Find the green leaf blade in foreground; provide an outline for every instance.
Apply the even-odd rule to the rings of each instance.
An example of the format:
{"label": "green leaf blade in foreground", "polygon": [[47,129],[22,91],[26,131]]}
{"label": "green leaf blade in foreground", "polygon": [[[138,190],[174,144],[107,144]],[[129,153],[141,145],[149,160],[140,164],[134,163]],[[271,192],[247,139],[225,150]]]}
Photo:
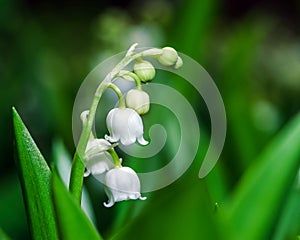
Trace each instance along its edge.
{"label": "green leaf blade in foreground", "polygon": [[60,231],[61,239],[68,240],[77,240],[87,239],[100,240],[102,239],[95,228],[84,213],[78,204],[77,204],[60,179],[57,173],[54,170],[52,183],[54,204],[57,218],[59,231]]}
{"label": "green leaf blade in foreground", "polygon": [[235,193],[225,209],[228,209],[227,222],[231,223],[230,228],[231,232],[229,233],[232,237],[229,239],[266,239],[270,238],[272,229],[277,221],[278,214],[285,203],[288,193],[292,187],[299,168],[300,156],[300,114],[298,114],[275,138],[267,148],[263,152],[252,167],[247,171],[240,183]]}
{"label": "green leaf blade in foreground", "polygon": [[298,220],[300,216],[300,204],[299,206],[300,200],[300,179],[296,179],[296,183],[294,185],[287,201],[283,208],[279,221],[275,229],[275,233],[272,237],[273,240],[292,239],[298,239],[297,236],[299,235],[300,231],[300,223]]}
{"label": "green leaf blade in foreground", "polygon": [[0,239],[3,240],[10,240],[10,239],[4,232],[0,227]]}
{"label": "green leaf blade in foreground", "polygon": [[51,192],[51,172],[47,164],[31,136],[14,107],[13,109],[13,119],[16,143],[19,157],[17,161],[17,165],[19,169],[20,180],[27,212],[27,216],[31,232],[33,239],[58,239],[54,212],[52,203]]}
{"label": "green leaf blade in foreground", "polygon": [[[71,169],[72,165],[72,159],[61,140],[55,140],[53,144],[53,160],[57,169],[59,175],[64,183],[65,186],[69,186],[70,174]],[[94,225],[96,225],[96,219],[91,200],[88,192],[86,188],[83,185],[82,192],[82,197],[81,206],[83,210]]]}

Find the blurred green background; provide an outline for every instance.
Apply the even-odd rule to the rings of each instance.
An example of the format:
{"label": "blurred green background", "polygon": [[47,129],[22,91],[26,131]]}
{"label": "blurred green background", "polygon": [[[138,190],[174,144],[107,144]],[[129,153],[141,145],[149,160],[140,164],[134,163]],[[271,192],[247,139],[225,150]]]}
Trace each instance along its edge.
{"label": "blurred green background", "polygon": [[[30,239],[22,196],[13,154],[13,132],[10,107],[16,107],[46,159],[51,162],[55,156],[57,141],[62,142],[69,154],[73,154],[75,149],[72,137],[72,109],[74,100],[81,83],[89,72],[104,59],[127,49],[132,43],[137,42],[142,46],[162,47],[170,46],[198,61],[209,73],[216,82],[224,101],[228,122],[228,129],[225,147],[218,165],[204,182],[196,177],[208,144],[210,120],[204,103],[191,86],[183,82],[169,79],[168,84],[176,88],[187,97],[197,112],[203,137],[197,158],[187,173],[179,180],[165,189],[149,194],[146,202],[122,202],[112,209],[101,207],[105,198],[101,185],[90,179],[86,181],[94,208],[96,225],[105,238],[122,229],[118,236],[123,239],[136,239],[159,236],[163,239],[211,239],[219,239],[219,234],[213,227],[214,215],[230,197],[242,177],[265,146],[300,109],[300,31],[300,1],[260,1],[256,0],[238,1],[197,0],[179,1],[74,1],[0,0],[0,149],[0,229],[13,239]],[[299,197],[299,186],[297,191],[290,196],[278,211],[276,220],[272,223],[266,239],[294,239],[300,232],[299,224],[289,220],[300,221],[300,207],[296,204]],[[171,144],[159,157],[167,157],[172,148]],[[172,119],[166,118],[165,122],[172,131]],[[158,75],[157,82],[162,82],[164,74]],[[153,110],[152,119],[160,112]]]}

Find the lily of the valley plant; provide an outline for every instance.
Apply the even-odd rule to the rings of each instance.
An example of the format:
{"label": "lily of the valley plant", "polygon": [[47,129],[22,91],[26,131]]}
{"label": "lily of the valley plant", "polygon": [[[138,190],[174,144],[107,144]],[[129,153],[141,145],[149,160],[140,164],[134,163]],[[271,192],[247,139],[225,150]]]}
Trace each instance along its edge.
{"label": "lily of the valley plant", "polygon": [[[174,49],[170,47],[166,47],[161,49],[154,48],[145,50],[140,52],[135,52],[137,44],[133,44],[128,50],[126,55],[106,77],[101,83],[96,90],[90,109],[83,112],[80,116],[83,124],[83,130],[78,144],[76,153],[73,160],[70,183],[70,191],[80,203],[83,180],[83,176],[88,176],[91,174],[105,185],[105,191],[108,197],[108,202],[103,205],[109,207],[113,206],[115,202],[132,199],[138,199],[145,200],[146,198],[141,196],[141,188],[140,181],[136,172],[129,167],[122,166],[122,159],[119,157],[114,149],[119,142],[126,146],[137,142],[142,145],[148,144],[143,135],[143,123],[141,115],[148,113],[150,108],[150,96],[142,89],[142,84],[152,80],[155,76],[155,69],[151,63],[143,59],[143,57],[150,57],[156,59],[163,65],[178,68],[182,66],[182,60]],[[108,88],[112,89],[117,95],[119,99],[119,106],[111,110],[106,117],[106,123],[109,134],[99,139],[92,132],[92,126],[95,119],[96,110],[103,93]],[[134,81],[136,85],[135,89],[131,89],[124,97],[118,86],[114,84],[114,80],[119,78],[129,81]],[[134,62],[133,72],[124,69],[130,62]]]}

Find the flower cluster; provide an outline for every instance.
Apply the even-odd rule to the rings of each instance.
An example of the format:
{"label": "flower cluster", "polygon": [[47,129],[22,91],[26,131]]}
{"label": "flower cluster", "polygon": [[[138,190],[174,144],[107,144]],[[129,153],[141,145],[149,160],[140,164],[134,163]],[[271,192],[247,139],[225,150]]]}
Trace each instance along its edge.
{"label": "flower cluster", "polygon": [[[162,65],[177,68],[182,67],[182,60],[175,49],[168,47],[160,49],[155,48],[146,50],[138,53],[134,52],[137,44],[133,44],[130,48],[124,58],[99,86],[95,94],[100,98],[98,91],[103,92],[106,88],[110,88],[115,91],[119,98],[119,107],[111,109],[106,118],[106,123],[109,134],[101,139],[96,138],[91,132],[85,151],[84,159],[86,171],[84,175],[85,177],[91,174],[96,178],[104,183],[105,187],[105,191],[108,197],[108,202],[103,204],[106,208],[113,206],[115,202],[132,199],[138,199],[145,200],[146,198],[141,196],[141,186],[139,178],[136,172],[132,169],[128,167],[122,166],[122,160],[117,154],[114,148],[120,143],[126,146],[137,142],[142,145],[149,144],[144,138],[143,122],[141,116],[149,112],[150,108],[150,97],[142,88],[142,84],[151,81],[155,76],[155,68],[149,61],[144,59],[144,57],[151,57],[159,61]],[[135,81],[137,87],[128,91],[125,98],[120,90],[113,82],[117,77],[129,81]],[[94,120],[94,116],[90,116],[90,111],[85,111],[80,115],[84,126],[90,123]],[[123,70],[131,61],[135,61],[132,71]],[[89,116],[93,120],[88,121]]]}

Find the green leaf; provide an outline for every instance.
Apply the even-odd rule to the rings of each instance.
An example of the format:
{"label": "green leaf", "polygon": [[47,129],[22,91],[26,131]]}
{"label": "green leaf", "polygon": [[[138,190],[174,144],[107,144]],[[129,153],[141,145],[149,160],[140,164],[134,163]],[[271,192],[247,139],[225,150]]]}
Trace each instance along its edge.
{"label": "green leaf", "polygon": [[13,109],[13,118],[16,143],[19,157],[17,160],[17,164],[19,169],[20,181],[21,181],[24,198],[31,232],[34,239],[58,239],[54,213],[51,196],[50,186],[51,180],[51,172],[47,164],[35,143],[14,107]]}
{"label": "green leaf", "polygon": [[293,186],[293,182],[298,172],[300,159],[300,114],[284,128],[264,151],[250,169],[246,173],[240,183],[231,201],[227,206],[228,214],[227,222],[231,224],[231,239],[269,239],[272,229],[277,221],[278,213],[284,205],[287,199],[288,194]]}
{"label": "green leaf", "polygon": [[95,240],[102,239],[95,228],[92,224],[79,206],[75,201],[64,185],[60,178],[59,179],[58,173],[54,172],[52,181],[53,195],[54,202],[58,223],[58,227],[61,235],[61,239],[68,240],[74,240],[91,239]]}
{"label": "green leaf", "polygon": [[4,232],[0,227],[0,239],[3,240],[10,240],[10,239]]}
{"label": "green leaf", "polygon": [[[58,171],[59,175],[63,181],[65,185],[65,186],[69,186],[70,175],[72,164],[72,159],[61,140],[55,140],[53,144],[53,161],[54,161]],[[82,195],[81,206],[83,210],[91,221],[95,224],[96,222],[96,218],[93,209],[92,202],[88,193],[87,189],[83,186],[82,191]]]}
{"label": "green leaf", "polygon": [[276,229],[274,235],[272,239],[276,240],[287,239],[296,239],[296,238],[300,231],[300,222],[295,219],[300,219],[300,203],[299,205],[300,199],[300,179],[295,179],[297,180],[296,184],[293,188],[285,205],[281,214],[280,219],[276,227]]}

